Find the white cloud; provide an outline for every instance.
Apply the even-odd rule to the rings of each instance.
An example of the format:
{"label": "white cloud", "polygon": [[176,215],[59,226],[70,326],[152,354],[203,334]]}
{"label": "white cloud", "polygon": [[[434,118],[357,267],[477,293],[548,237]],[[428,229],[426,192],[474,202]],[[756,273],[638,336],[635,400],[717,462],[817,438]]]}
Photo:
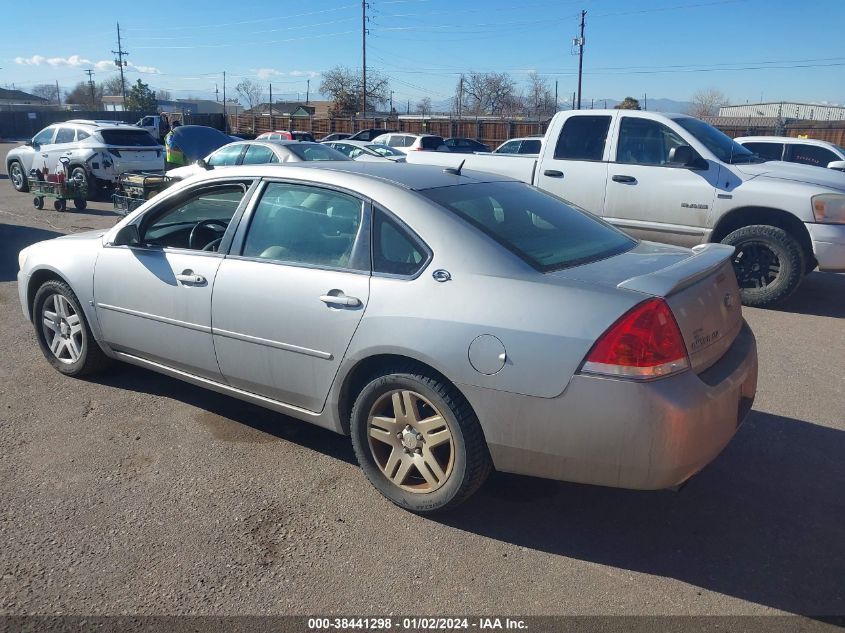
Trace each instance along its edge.
{"label": "white cloud", "polygon": [[[34,55],[30,57],[16,57],[14,61],[17,65],[34,66],[48,65],[52,67],[82,67],[80,66],[92,67],[100,71],[117,70],[113,60],[103,60],[95,62],[77,55],[72,55],[68,57],[52,57],[48,58],[40,55]],[[148,74],[159,74],[161,71],[157,68],[150,66],[143,66],[128,62],[127,69]]]}
{"label": "white cloud", "polygon": [[257,68],[259,69],[254,69],[255,75],[261,80],[265,81],[273,77],[316,78],[320,73],[313,71],[307,71],[295,70],[287,72],[278,70],[273,68]]}

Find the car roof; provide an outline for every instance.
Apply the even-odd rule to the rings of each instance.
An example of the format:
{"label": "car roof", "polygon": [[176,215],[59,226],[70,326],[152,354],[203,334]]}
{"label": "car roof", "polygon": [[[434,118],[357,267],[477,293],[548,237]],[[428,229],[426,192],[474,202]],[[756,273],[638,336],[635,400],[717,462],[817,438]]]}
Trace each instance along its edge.
{"label": "car roof", "polygon": [[[301,170],[329,171],[333,173],[350,177],[352,181],[378,181],[391,184],[408,190],[419,191],[448,186],[495,182],[520,182],[514,179],[489,173],[468,170],[464,170],[458,175],[448,172],[440,166],[415,164],[398,164],[392,161],[378,162],[344,161],[308,161],[293,164],[279,165],[257,165],[228,167],[225,172],[226,178],[262,177],[266,178],[279,177],[289,177],[293,179],[313,180],[314,176]],[[215,177],[215,171],[205,172],[205,177]]]}
{"label": "car roof", "polygon": [[95,120],[79,119],[72,119],[67,121],[54,123],[47,127],[65,126],[69,125],[78,127],[91,128],[95,128],[99,130],[119,129],[124,130],[128,128],[142,129],[130,124],[118,121]]}
{"label": "car roof", "polygon": [[797,143],[801,143],[812,144],[822,146],[832,146],[833,144],[829,142],[817,139],[810,139],[793,137],[777,136],[744,136],[733,139],[738,142],[744,141],[757,142]]}

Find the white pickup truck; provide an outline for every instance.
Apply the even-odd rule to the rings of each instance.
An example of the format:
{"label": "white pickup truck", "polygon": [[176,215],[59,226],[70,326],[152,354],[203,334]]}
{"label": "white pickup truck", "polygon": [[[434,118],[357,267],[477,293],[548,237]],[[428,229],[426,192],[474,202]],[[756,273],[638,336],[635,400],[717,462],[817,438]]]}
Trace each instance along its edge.
{"label": "white pickup truck", "polygon": [[557,113],[550,124],[539,157],[482,154],[460,155],[432,152],[409,152],[407,162],[459,167],[510,176],[539,187],[597,215],[638,238],[688,246],[717,241],[735,246],[734,265],[745,305],[766,306],[788,297],[798,286],[806,273],[818,266],[821,271],[845,271],[845,174],[823,168],[765,161],[708,124],[689,116],[625,110],[583,110]]}

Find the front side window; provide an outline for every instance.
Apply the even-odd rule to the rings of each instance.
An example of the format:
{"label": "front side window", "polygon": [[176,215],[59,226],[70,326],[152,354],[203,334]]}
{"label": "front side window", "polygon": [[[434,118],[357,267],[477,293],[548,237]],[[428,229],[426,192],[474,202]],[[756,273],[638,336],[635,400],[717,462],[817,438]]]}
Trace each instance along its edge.
{"label": "front side window", "polygon": [[74,129],[70,128],[59,128],[56,135],[55,144],[70,143],[74,142],[75,137],[75,133]]}
{"label": "front side window", "polygon": [[554,159],[577,160],[602,161],[606,141],[611,120],[611,116],[575,115],[568,118],[565,122],[555,148]]}
{"label": "front side window", "polygon": [[376,208],[373,221],[373,241],[372,258],[373,272],[407,276],[412,276],[418,273],[428,262],[429,256],[418,240],[381,210]]}
{"label": "front side window", "polygon": [[744,142],[742,145],[759,156],[767,161],[778,161],[782,160],[784,147],[783,143],[769,142]]}
{"label": "front side window", "polygon": [[246,257],[293,263],[359,270],[369,270],[367,244],[359,244],[358,235],[362,217],[362,201],[350,195],[332,190],[284,183],[269,183],[254,211],[241,254]]}
{"label": "front side window", "polygon": [[699,119],[688,117],[681,117],[673,120],[691,134],[720,160],[730,164],[750,163],[761,162],[760,158],[750,151],[719,130]]}
{"label": "front side window", "polygon": [[623,117],[621,121],[616,157],[617,163],[649,165],[665,165],[670,164],[670,154],[672,149],[688,144],[681,137],[666,126],[656,121],[631,117]]}
{"label": "front side window", "polygon": [[301,143],[288,145],[285,147],[302,161],[323,161],[348,160],[347,156],[327,146],[315,143],[306,143]]}
{"label": "front side window", "polygon": [[387,145],[391,147],[404,147],[404,137],[400,135],[390,135],[387,139]]}
{"label": "front side window", "polygon": [[168,203],[161,211],[155,210],[142,224],[140,232],[142,236],[141,241],[145,246],[167,247],[214,251],[222,238],[248,188],[247,183],[239,183],[205,188],[190,193],[187,197]]}
{"label": "front side window", "polygon": [[498,150],[497,148],[497,153],[517,153],[519,149],[520,141],[508,141],[502,145]]}
{"label": "front side window", "polygon": [[805,144],[790,144],[788,147],[788,160],[792,162],[808,165],[826,167],[830,162],[840,160],[838,156],[831,151],[823,147]]}
{"label": "front side window", "polygon": [[209,157],[208,162],[209,165],[215,167],[236,165],[240,156],[244,149],[243,145],[229,145],[221,148],[215,152]]}
{"label": "front side window", "polygon": [[347,144],[341,143],[336,143],[329,146],[347,156],[350,156],[355,146]]}
{"label": "front side window", "polygon": [[275,154],[272,149],[263,145],[250,144],[247,148],[242,161],[242,164],[246,165],[261,164],[267,164],[278,163],[279,159]]}
{"label": "front side window", "polygon": [[429,199],[451,211],[542,272],[575,266],[609,257],[629,250],[635,246],[636,241],[587,212],[575,208],[555,197],[523,183],[511,182],[500,182],[442,187],[421,192]]}
{"label": "front side window", "polygon": [[55,133],[56,129],[49,126],[40,132],[33,138],[32,143],[34,145],[46,145],[51,144]]}
{"label": "front side window", "polygon": [[541,141],[538,139],[529,139],[524,141],[523,141],[519,149],[519,153],[524,154],[539,154],[541,149]]}
{"label": "front side window", "polygon": [[442,137],[436,136],[427,136],[421,138],[420,146],[426,150],[436,150],[444,144]]}

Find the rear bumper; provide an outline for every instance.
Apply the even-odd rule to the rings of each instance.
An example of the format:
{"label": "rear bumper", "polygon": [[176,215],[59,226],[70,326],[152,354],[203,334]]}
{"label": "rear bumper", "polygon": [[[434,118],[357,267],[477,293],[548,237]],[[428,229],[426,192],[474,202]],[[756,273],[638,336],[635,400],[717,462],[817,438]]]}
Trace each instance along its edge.
{"label": "rear bumper", "polygon": [[806,223],[812,242],[813,251],[820,271],[839,272],[845,271],[845,224],[832,224]]}
{"label": "rear bumper", "polygon": [[733,345],[717,363],[699,375],[688,371],[673,377],[645,383],[576,374],[561,397],[550,399],[523,396],[461,385],[481,421],[495,467],[502,471],[554,479],[633,489],[662,489],[680,484],[710,463],[728,443],[750,409],[756,392],[758,364],[755,339],[749,327],[745,324]]}

